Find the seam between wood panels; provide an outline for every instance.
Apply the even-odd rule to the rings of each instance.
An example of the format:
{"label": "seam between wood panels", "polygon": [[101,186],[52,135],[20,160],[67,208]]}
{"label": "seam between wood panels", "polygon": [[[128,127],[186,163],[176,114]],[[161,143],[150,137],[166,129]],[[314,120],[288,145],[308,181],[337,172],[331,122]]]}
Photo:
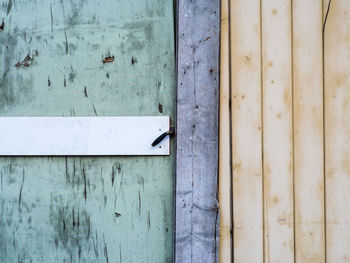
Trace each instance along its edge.
{"label": "seam between wood panels", "polygon": [[[221,0],[219,2],[219,47],[218,56],[219,60],[218,67],[218,105],[218,114],[217,143],[218,141],[217,154],[218,157],[217,162],[216,195],[217,208],[216,213],[214,231],[214,253],[215,263],[219,263],[220,259],[220,236],[221,238],[220,231],[220,221],[221,217],[220,202],[220,146],[221,136],[220,132],[221,128],[221,75],[221,44],[222,26],[221,22],[222,16],[222,4]],[[217,236],[219,236],[219,242],[217,242]],[[218,217],[219,219],[219,225],[218,222]]]}
{"label": "seam between wood panels", "polygon": [[[194,163],[194,158],[193,153],[194,145],[193,141],[194,135],[195,124],[193,124],[193,118],[192,121],[192,128],[191,151],[191,176],[192,188],[194,185],[194,167],[193,169]],[[194,197],[193,188],[191,191],[191,223],[190,221],[191,227],[191,263],[193,262],[193,209],[194,205],[193,203]],[[194,90],[193,95],[196,102],[196,93],[195,95],[196,90],[195,77],[195,73],[194,54],[193,55],[193,63],[194,81]]]}
{"label": "seam between wood panels", "polygon": [[260,12],[259,16],[260,22],[260,103],[261,111],[260,109],[261,135],[260,133],[261,139],[261,169],[262,197],[262,252],[263,262],[265,262],[265,258],[266,254],[265,249],[265,194],[265,184],[264,161],[264,116],[263,111],[264,99],[263,92],[264,88],[263,81],[264,81],[263,74],[263,39],[262,12],[262,0],[260,0]]}
{"label": "seam between wood panels", "polygon": [[[178,44],[179,38],[179,0],[174,0],[173,4],[174,20],[174,28],[175,34],[174,38],[175,46],[175,89],[175,104],[174,121],[174,125],[177,132],[177,120],[178,100],[178,96],[179,72],[178,68],[179,64],[179,42]],[[178,201],[177,198],[177,161],[178,153],[177,136],[174,136],[174,159],[175,157],[174,166],[174,177],[173,181],[174,183],[174,187],[173,191],[174,191],[173,197],[174,199],[173,204],[174,210],[173,215],[174,213],[173,226],[173,262],[176,262],[177,242],[176,233],[177,235],[177,211],[176,206]]]}
{"label": "seam between wood panels", "polygon": [[231,45],[231,2],[232,1],[228,0],[229,13],[228,15],[229,27],[228,25],[229,43],[229,106],[230,128],[230,168],[231,190],[231,229],[230,233],[231,239],[231,261],[234,262],[234,251],[233,246],[234,248],[233,229],[234,229],[233,222],[233,168],[232,164],[233,160],[232,148],[233,144],[232,131],[233,131],[232,124],[232,84],[231,73],[232,67],[231,60],[232,56]]}
{"label": "seam between wood panels", "polygon": [[294,106],[294,34],[293,15],[294,17],[293,8],[294,4],[293,0],[291,0],[290,5],[291,3],[291,91],[292,123],[292,170],[292,187],[293,187],[292,191],[293,196],[292,200],[293,204],[293,244],[294,248],[293,249],[294,263],[296,262],[296,223],[295,225],[296,220],[295,195],[295,142],[295,127]]}
{"label": "seam between wood panels", "polygon": [[[327,215],[326,206],[327,208],[326,202],[327,198],[326,197],[326,118],[325,111],[326,113],[325,102],[325,33],[326,25],[332,0],[329,0],[327,10],[323,21],[323,16],[322,18],[323,22],[322,27],[322,80],[323,110],[322,108],[323,116],[323,165],[324,195],[324,250],[325,262],[327,262]],[[322,13],[324,9],[324,1],[322,1]]]}
{"label": "seam between wood panels", "polygon": [[233,135],[232,120],[233,122],[232,113],[232,62],[232,58],[231,54],[232,50],[231,45],[232,44],[231,37],[231,1],[233,0],[228,0],[228,8],[229,12],[228,17],[229,24],[228,22],[229,54],[229,119],[230,123],[229,125],[230,143],[230,172],[231,186],[230,184],[231,189],[230,193],[231,205],[231,209],[230,213],[231,219],[231,234],[230,232],[231,240],[231,262],[233,263],[235,258],[234,247],[235,242],[234,241],[234,194],[233,165],[233,156],[232,152],[233,146]]}
{"label": "seam between wood panels", "polygon": [[217,131],[217,171],[216,176],[217,174],[216,187],[216,211],[214,235],[214,253],[215,263],[219,263],[220,259],[220,202],[220,188],[219,190],[220,184],[220,172],[219,174],[220,168],[220,123],[221,117],[220,119],[221,111],[220,97],[221,91],[221,32],[222,34],[221,21],[222,11],[221,4],[221,0],[219,0],[218,15],[219,20],[218,25],[218,40],[219,44],[218,57],[218,80],[217,84],[218,88],[217,107],[218,124]]}
{"label": "seam between wood panels", "polygon": [[[221,37],[223,33],[222,28],[222,0],[220,2],[220,23],[219,38],[220,42],[219,49],[219,104],[218,102],[219,107],[219,111],[218,124],[219,122],[218,131],[218,165],[217,188],[217,199],[219,203],[219,207],[216,214],[215,231],[215,259],[217,263],[222,263],[220,262],[221,244],[221,230],[220,225],[222,214],[220,208],[221,208],[220,204],[221,200],[220,195],[220,185],[221,187],[220,180],[221,182],[220,177],[222,176],[220,172],[220,163],[221,155],[220,151],[221,145],[221,122],[223,121],[221,118],[221,93],[222,91],[221,86],[222,70],[221,66],[222,66],[221,60],[222,62],[222,52],[221,48],[222,42],[222,37]],[[219,242],[219,246],[217,247],[217,226],[219,226]],[[218,215],[220,215],[219,218],[219,225],[218,224]],[[231,189],[229,190],[230,194],[231,194]],[[230,204],[230,209],[231,207],[231,202]],[[230,251],[232,250],[230,246]],[[218,251],[217,253],[217,249],[219,247]],[[230,200],[232,199],[229,196]],[[227,1],[229,0],[224,0]],[[229,19],[228,22],[229,24]]]}
{"label": "seam between wood panels", "polygon": [[230,194],[230,235],[231,261],[233,263],[234,261],[234,250],[233,221],[233,168],[232,164],[233,160],[232,148],[233,144],[232,131],[233,131],[232,126],[232,103],[231,99],[232,93],[232,86],[231,71],[232,67],[231,62],[231,1],[227,0],[228,4],[228,57],[229,55],[228,63],[229,68],[228,72],[229,76],[228,75],[229,91],[229,126],[229,134],[230,140],[229,138],[230,148],[229,152],[230,170],[230,189],[231,187]]}

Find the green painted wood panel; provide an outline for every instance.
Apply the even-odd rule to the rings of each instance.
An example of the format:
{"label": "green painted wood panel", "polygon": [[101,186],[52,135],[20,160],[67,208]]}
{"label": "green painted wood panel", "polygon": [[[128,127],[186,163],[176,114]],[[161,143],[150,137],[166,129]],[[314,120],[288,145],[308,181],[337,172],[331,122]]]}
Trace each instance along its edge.
{"label": "green painted wood panel", "polygon": [[[0,0],[0,116],[95,116],[168,115],[174,118],[174,40],[173,1],[167,0],[51,0]],[[173,262],[173,179],[174,151],[171,156],[149,157],[24,157],[17,158],[0,157],[0,262],[162,262]],[[105,57],[115,57],[113,62],[103,63]]]}

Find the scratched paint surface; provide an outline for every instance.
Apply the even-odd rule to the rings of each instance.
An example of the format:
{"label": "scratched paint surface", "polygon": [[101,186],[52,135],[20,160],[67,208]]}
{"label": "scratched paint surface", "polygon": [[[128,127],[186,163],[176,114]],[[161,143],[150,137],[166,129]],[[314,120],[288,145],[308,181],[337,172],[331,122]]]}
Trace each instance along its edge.
{"label": "scratched paint surface", "polygon": [[[173,1],[149,0],[64,0],[56,1],[34,0],[0,0],[0,116],[94,116],[169,115],[174,118],[174,52]],[[18,158],[0,157],[0,262],[171,262],[173,251],[173,154],[168,157],[22,157]]]}

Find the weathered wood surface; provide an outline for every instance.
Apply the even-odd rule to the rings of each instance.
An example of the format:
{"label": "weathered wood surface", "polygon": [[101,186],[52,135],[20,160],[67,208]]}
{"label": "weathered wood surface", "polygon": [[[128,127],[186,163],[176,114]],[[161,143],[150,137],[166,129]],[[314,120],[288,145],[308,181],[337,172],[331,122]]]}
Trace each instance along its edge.
{"label": "weathered wood surface", "polygon": [[[232,152],[233,186],[233,235],[242,237],[233,240],[232,253],[236,262],[350,262],[350,215],[349,211],[350,195],[350,126],[349,112],[350,91],[349,87],[350,63],[349,27],[350,23],[350,2],[345,0],[334,1],[328,0],[261,1],[255,5],[249,1],[231,0],[231,50],[226,50],[226,56],[231,54],[232,130]],[[243,240],[248,240],[255,226],[251,221],[246,227],[237,220],[245,214],[257,219],[256,211],[251,211],[251,206],[256,206],[255,198],[258,190],[250,191],[245,190],[253,188],[252,182],[248,180],[251,171],[246,170],[243,162],[234,160],[248,159],[250,167],[259,153],[262,157],[263,173],[263,208],[264,258],[251,260],[258,246],[251,246],[250,250],[241,254]],[[247,111],[248,96],[254,77],[261,72],[262,102],[261,114],[262,118],[262,153],[252,146],[253,139],[243,139],[250,135],[255,122],[251,121],[256,114],[253,102]],[[255,53],[248,47],[258,46],[260,41],[261,47],[261,60],[262,70],[256,63]],[[243,78],[250,63],[250,78]],[[248,15],[255,9],[261,11],[254,16]],[[241,140],[248,144],[247,148],[240,147]],[[221,106],[228,107],[229,102],[223,100]],[[261,31],[261,39],[252,38]],[[228,235],[228,229],[222,229],[222,235]],[[222,79],[226,78],[227,71],[222,71]],[[248,29],[242,25],[256,24]],[[243,170],[240,180],[235,177]],[[225,203],[232,197],[227,194]],[[245,152],[252,151],[248,158]],[[221,129],[227,126],[220,124]]]}
{"label": "weathered wood surface", "polygon": [[325,262],[324,192],[323,131],[323,72],[322,67],[323,63],[322,52],[322,1],[306,0],[293,0],[293,43],[293,94],[294,110],[293,114],[294,122],[294,200],[295,213],[294,217],[295,225],[295,262],[314,262],[320,263]]}
{"label": "weathered wood surface", "polygon": [[261,62],[260,0],[231,0],[231,90],[232,112],[232,154],[233,200],[232,204],[233,214],[233,257],[236,262],[263,262],[263,198],[262,145],[262,118],[261,109],[262,105]]}
{"label": "weathered wood surface", "polygon": [[229,17],[229,0],[221,0],[220,51],[220,100],[219,147],[219,205],[220,223],[219,236],[220,240],[219,259],[220,262],[231,262],[232,258],[231,252],[232,238],[231,198],[226,198],[231,195],[232,188],[231,171],[231,140],[230,95],[230,57],[229,53],[230,48]]}
{"label": "weathered wood surface", "polygon": [[324,29],[324,54],[325,108],[325,147],[326,201],[326,250],[327,262],[350,262],[350,162],[350,66],[350,44],[349,40],[350,36],[349,30],[350,24],[350,2],[345,0],[330,1],[329,11]]}
{"label": "weathered wood surface", "polygon": [[[130,116],[134,115],[171,116],[174,120],[174,56],[173,1],[141,0],[134,1],[114,0],[55,1],[37,0],[0,0],[0,116]],[[173,262],[173,154],[167,157],[76,157],[0,158],[0,262]],[[114,56],[114,61],[110,58],[103,62],[107,56]]]}
{"label": "weathered wood surface", "polygon": [[178,0],[178,36],[177,49],[178,53],[177,106],[177,142],[176,175],[176,221],[175,262],[216,262],[217,258],[218,238],[218,207],[217,194],[218,152],[218,129],[219,67],[219,46],[220,0],[194,1]]}
{"label": "weathered wood surface", "polygon": [[293,124],[292,115],[293,111],[292,90],[292,37],[291,0],[274,1],[262,1],[261,23],[262,33],[262,58],[263,72],[262,76],[263,94],[263,105],[262,109],[263,123],[263,137],[264,201],[264,230],[265,262],[294,262],[294,247],[293,178]]}

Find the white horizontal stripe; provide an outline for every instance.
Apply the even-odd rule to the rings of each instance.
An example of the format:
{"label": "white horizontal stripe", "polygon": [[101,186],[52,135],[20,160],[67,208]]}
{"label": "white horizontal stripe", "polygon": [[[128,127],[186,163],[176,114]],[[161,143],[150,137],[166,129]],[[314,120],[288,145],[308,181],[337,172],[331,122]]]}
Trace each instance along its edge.
{"label": "white horizontal stripe", "polygon": [[161,134],[169,130],[169,116],[165,117],[0,117],[0,155],[5,156],[43,156],[92,155],[169,155],[169,137],[165,138],[160,144],[155,147],[151,146],[152,142]]}

